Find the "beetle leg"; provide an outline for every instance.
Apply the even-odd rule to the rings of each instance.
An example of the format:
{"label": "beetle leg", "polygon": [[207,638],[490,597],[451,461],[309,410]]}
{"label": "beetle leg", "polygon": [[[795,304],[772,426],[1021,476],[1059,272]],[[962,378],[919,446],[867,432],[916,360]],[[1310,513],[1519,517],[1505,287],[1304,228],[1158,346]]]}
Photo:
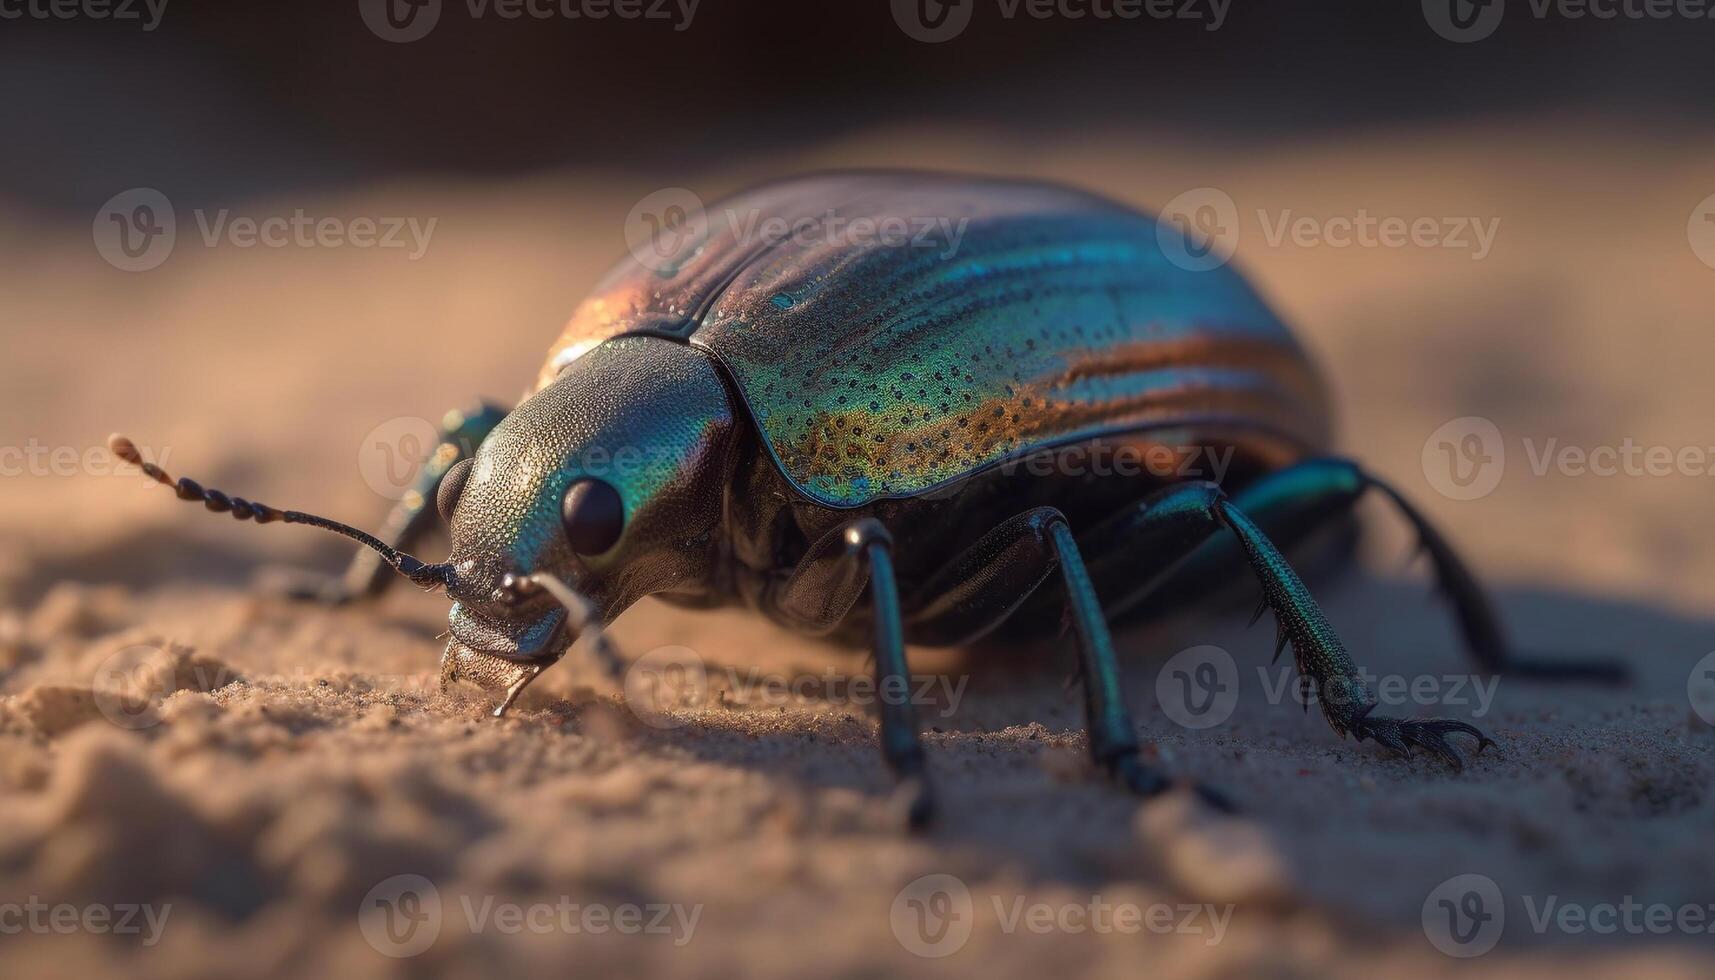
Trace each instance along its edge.
{"label": "beetle leg", "polygon": [[[505,416],[505,411],[489,403],[482,403],[470,411],[451,411],[445,415],[438,444],[423,462],[417,481],[391,509],[376,537],[395,550],[412,551],[439,524],[434,502],[441,479],[454,464],[472,456],[480,443]],[[299,569],[275,570],[271,585],[292,598],[337,604],[379,596],[398,578],[375,551],[360,548],[342,576],[335,578]]]}
{"label": "beetle leg", "polygon": [[1149,556],[1154,574],[1138,580],[1131,590],[1120,592],[1111,613],[1118,614],[1125,605],[1143,601],[1223,529],[1230,531],[1263,590],[1263,604],[1276,615],[1278,649],[1290,644],[1299,673],[1314,681],[1326,721],[1339,734],[1344,735],[1377,704],[1358,668],[1297,574],[1265,533],[1213,483],[1184,483],[1169,487],[1091,529],[1091,538],[1109,542],[1100,564],[1098,581],[1119,575],[1128,561],[1134,569],[1140,556]]}
{"label": "beetle leg", "polygon": [[[821,634],[836,628],[868,585],[872,604],[874,670],[878,692],[910,691],[898,591],[892,559],[892,538],[878,520],[864,518],[830,532],[814,544],[790,577],[766,601],[773,615],[804,633]],[[934,808],[914,708],[909,697],[879,697],[879,737],[884,758],[898,780],[898,793],[908,821],[915,828],[928,824]]]}
{"label": "beetle leg", "polygon": [[[1614,660],[1592,659],[1577,660],[1522,656],[1512,651],[1498,613],[1475,578],[1446,539],[1398,491],[1345,458],[1310,459],[1262,477],[1233,494],[1232,500],[1282,551],[1291,551],[1308,537],[1348,517],[1363,494],[1373,488],[1385,495],[1411,524],[1432,563],[1438,590],[1450,599],[1467,650],[1485,672],[1525,677],[1620,682],[1629,674],[1624,665]],[[1144,588],[1123,592],[1108,589],[1109,577],[1124,578],[1124,570],[1108,570],[1099,554],[1091,565],[1104,594],[1122,597],[1119,610],[1110,605],[1110,614],[1137,615],[1170,607],[1186,595],[1227,579],[1239,556],[1233,538],[1213,535],[1179,565],[1170,584],[1145,583]],[[1108,541],[1112,531],[1098,526],[1086,540]],[[1139,592],[1149,592],[1147,602],[1123,600],[1140,600]]]}
{"label": "beetle leg", "polygon": [[[1163,565],[1136,588],[1120,594],[1121,606],[1149,601],[1151,592],[1190,563],[1206,560],[1222,546],[1222,528],[1230,532],[1245,560],[1262,585],[1264,607],[1274,612],[1277,626],[1276,657],[1290,644],[1299,675],[1313,683],[1327,724],[1338,734],[1361,740],[1372,738],[1395,749],[1417,745],[1444,759],[1457,756],[1442,736],[1446,732],[1461,731],[1479,738],[1479,748],[1493,743],[1466,723],[1438,720],[1400,721],[1371,714],[1377,701],[1361,673],[1299,577],[1258,523],[1211,482],[1174,485],[1091,529],[1091,538],[1109,543],[1097,568],[1103,577],[1120,574],[1125,554],[1151,554]],[[1251,499],[1266,503],[1268,498],[1260,493]]]}
{"label": "beetle leg", "polygon": [[[928,579],[910,604],[913,635],[933,644],[968,644],[996,627],[1025,602],[1059,568],[1071,619],[1078,640],[1092,758],[1129,789],[1148,797],[1171,786],[1169,778],[1142,763],[1136,731],[1124,700],[1114,648],[1091,577],[1061,511],[1042,506],[1005,521]],[[1225,810],[1232,805],[1218,792],[1199,786],[1193,788],[1209,803]]]}
{"label": "beetle leg", "polygon": [[[1417,533],[1420,549],[1429,555],[1438,589],[1452,604],[1468,650],[1481,667],[1488,672],[1533,678],[1625,683],[1630,674],[1625,664],[1613,659],[1569,659],[1520,655],[1511,650],[1499,617],[1484,590],[1442,534],[1394,487],[1369,474],[1357,471],[1365,486],[1373,487],[1391,500]],[[1357,470],[1356,464],[1333,460],[1333,465],[1345,465]]]}
{"label": "beetle leg", "polygon": [[459,680],[468,681],[484,689],[501,693],[502,699],[491,712],[494,717],[501,718],[517,699],[525,687],[543,671],[545,665],[517,663],[485,652],[472,650],[455,640],[449,639],[442,656],[438,687],[444,694]]}
{"label": "beetle leg", "polygon": [[[1512,651],[1494,605],[1446,539],[1396,490],[1344,458],[1311,459],[1260,478],[1232,495],[1232,503],[1252,520],[1281,551],[1292,551],[1313,533],[1327,529],[1348,517],[1365,490],[1378,489],[1401,511],[1418,535],[1422,550],[1430,555],[1438,590],[1450,599],[1467,649],[1485,672],[1530,678],[1621,682],[1630,674],[1624,664],[1611,659],[1564,659],[1519,655]],[[1092,550],[1091,569],[1114,617],[1142,617],[1176,607],[1183,601],[1228,580],[1242,555],[1235,538],[1211,533],[1171,570],[1171,581],[1165,575],[1139,583],[1126,566],[1124,553],[1112,554],[1105,544],[1125,535],[1109,521],[1080,538],[1087,542],[1103,542],[1102,550]]]}

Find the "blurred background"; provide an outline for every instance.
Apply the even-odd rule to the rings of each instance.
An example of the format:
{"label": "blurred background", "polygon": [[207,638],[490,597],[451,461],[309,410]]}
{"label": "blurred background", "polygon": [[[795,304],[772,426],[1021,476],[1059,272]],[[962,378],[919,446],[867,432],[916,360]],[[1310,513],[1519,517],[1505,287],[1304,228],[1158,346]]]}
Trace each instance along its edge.
{"label": "blurred background", "polygon": [[[679,976],[918,969],[1134,974],[1141,955],[1172,974],[1440,972],[1450,964],[1418,927],[1422,898],[1456,866],[1485,871],[1508,893],[1707,900],[1711,701],[1690,670],[1715,644],[1714,434],[1715,267],[1714,5],[1558,0],[1317,0],[1061,0],[634,0],[345,0],[324,4],[0,1],[0,679],[3,795],[25,816],[0,824],[0,895],[179,903],[168,955],[57,936],[0,936],[0,956],[43,976],[67,968],[201,975],[535,968],[567,963],[565,943],[445,938],[420,959],[377,957],[348,914],[374,881],[405,870],[486,895],[691,896],[712,909],[698,958],[591,940],[576,953],[606,967]],[[1336,740],[1314,715],[1246,701],[1230,729],[1200,735],[1140,717],[1177,767],[1240,786],[1260,815],[1241,830],[1160,829],[1038,751],[1049,742],[1075,755],[1077,705],[1059,698],[1060,676],[986,688],[949,730],[987,733],[988,749],[938,734],[956,828],[928,841],[900,838],[869,801],[885,781],[866,744],[868,718],[800,704],[780,718],[722,707],[689,730],[637,734],[604,715],[596,681],[569,664],[534,688],[522,721],[484,728],[480,705],[432,695],[440,600],[393,595],[380,612],[299,610],[257,599],[247,583],[270,563],[339,567],[340,542],[210,520],[111,465],[100,448],[120,428],[178,473],[266,501],[373,525],[406,485],[391,466],[447,408],[519,397],[573,306],[621,256],[640,201],[678,187],[704,200],[795,171],[854,166],[950,169],[1058,179],[1146,209],[1221,217],[1224,246],[1310,347],[1336,394],[1342,446],[1418,499],[1481,568],[1526,646],[1624,650],[1642,677],[1629,693],[1503,688],[1510,753],[1459,784]],[[890,937],[887,907],[905,880],[946,871],[988,894],[1238,897],[1242,924],[1222,946],[991,934],[944,961],[913,957]],[[1372,573],[1325,596],[1331,617],[1366,664],[1465,669],[1395,520],[1370,509]],[[1700,975],[1708,936],[1547,936],[1516,926],[1476,970]],[[164,724],[116,731],[91,706],[102,664],[137,644],[211,659],[235,685],[172,685]],[[696,618],[645,605],[619,627],[628,649],[685,643],[711,661],[849,659],[728,613]],[[1219,616],[1128,640],[1136,699],[1150,699],[1158,652],[1211,641],[1261,664],[1267,638]],[[1253,855],[1214,879],[1148,857],[1175,849]],[[1668,453],[1671,464],[1596,472],[1590,458],[1629,446]],[[269,243],[245,230],[273,219],[322,228]]]}

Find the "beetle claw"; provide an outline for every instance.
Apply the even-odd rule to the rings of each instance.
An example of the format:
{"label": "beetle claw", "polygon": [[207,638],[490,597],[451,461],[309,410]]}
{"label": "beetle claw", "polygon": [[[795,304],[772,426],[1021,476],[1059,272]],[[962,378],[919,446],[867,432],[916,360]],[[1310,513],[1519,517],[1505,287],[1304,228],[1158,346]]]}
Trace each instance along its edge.
{"label": "beetle claw", "polygon": [[1447,719],[1402,720],[1367,715],[1353,724],[1352,733],[1357,740],[1371,738],[1408,759],[1414,757],[1413,748],[1421,748],[1445,762],[1456,772],[1464,770],[1464,758],[1445,736],[1456,733],[1472,736],[1477,740],[1477,754],[1496,743],[1475,727],[1462,721]]}

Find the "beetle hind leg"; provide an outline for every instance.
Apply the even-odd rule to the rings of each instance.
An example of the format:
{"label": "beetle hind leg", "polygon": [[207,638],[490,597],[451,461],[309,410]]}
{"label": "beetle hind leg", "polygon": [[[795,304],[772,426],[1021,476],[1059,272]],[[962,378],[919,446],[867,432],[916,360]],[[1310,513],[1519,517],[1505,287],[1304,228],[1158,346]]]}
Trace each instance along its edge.
{"label": "beetle hind leg", "polygon": [[[1629,676],[1624,664],[1611,659],[1549,657],[1516,653],[1492,601],[1445,537],[1399,491],[1345,458],[1326,457],[1307,460],[1261,477],[1233,493],[1231,502],[1282,550],[1291,552],[1315,532],[1330,528],[1350,516],[1363,493],[1373,489],[1383,494],[1410,524],[1432,565],[1437,590],[1449,600],[1468,654],[1486,673],[1527,678],[1617,683]],[[1229,578],[1238,564],[1238,542],[1229,536],[1213,535],[1196,547],[1168,574],[1149,582],[1109,590],[1101,552],[1091,560],[1106,596],[1121,599],[1123,616],[1159,614]],[[1083,540],[1106,541],[1112,536],[1099,530]]]}
{"label": "beetle hind leg", "polygon": [[1584,681],[1615,684],[1626,682],[1630,673],[1624,664],[1614,659],[1576,659],[1520,654],[1511,647],[1499,617],[1487,594],[1444,536],[1398,490],[1374,476],[1360,471],[1363,480],[1388,498],[1411,525],[1418,538],[1420,551],[1429,555],[1438,591],[1451,602],[1468,650],[1483,669],[1491,673],[1538,679]]}
{"label": "beetle hind leg", "polygon": [[[1337,734],[1363,740],[1370,737],[1395,750],[1408,752],[1413,745],[1462,766],[1462,761],[1443,735],[1459,730],[1478,738],[1480,746],[1491,744],[1487,737],[1464,723],[1441,720],[1397,720],[1371,714],[1378,701],[1357,666],[1296,572],[1256,521],[1212,483],[1187,483],[1168,487],[1090,529],[1085,536],[1094,553],[1090,569],[1098,585],[1111,597],[1110,614],[1119,616],[1136,607],[1149,605],[1174,577],[1195,570],[1201,583],[1212,568],[1222,568],[1234,545],[1263,588],[1263,611],[1273,611],[1277,626],[1276,657],[1290,646],[1300,677],[1314,688],[1326,722]],[[1136,569],[1141,559],[1150,560],[1153,575],[1137,576]],[[1267,505],[1267,497],[1253,496],[1252,500]]]}

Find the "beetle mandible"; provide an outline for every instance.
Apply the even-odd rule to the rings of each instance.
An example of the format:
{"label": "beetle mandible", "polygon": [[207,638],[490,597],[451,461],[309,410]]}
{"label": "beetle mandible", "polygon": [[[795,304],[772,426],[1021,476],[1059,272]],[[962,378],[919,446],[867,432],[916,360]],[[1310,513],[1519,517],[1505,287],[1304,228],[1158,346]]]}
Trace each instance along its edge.
{"label": "beetle mandible", "polygon": [[[1480,668],[1543,677],[1617,678],[1617,665],[1522,658],[1511,653],[1495,611],[1450,545],[1401,494],[1351,461],[1331,455],[1329,399],[1305,352],[1252,288],[1227,265],[1196,272],[1171,260],[1157,220],[1095,195],[1036,181],[867,171],[816,175],[761,186],[710,209],[736,220],[708,222],[664,262],[625,261],[576,310],[529,396],[509,413],[492,408],[450,417],[446,437],[378,537],[305,512],[283,511],[169,477],[116,435],[113,449],[185,498],[244,519],[320,525],[367,545],[345,577],[314,592],[334,602],[378,594],[397,572],[452,598],[441,682],[466,679],[499,693],[499,714],[582,634],[612,672],[622,664],[599,631],[646,594],[691,607],[740,602],[803,634],[869,637],[879,690],[908,678],[906,644],[967,645],[1005,624],[1011,637],[1042,634],[1069,620],[1078,651],[1092,758],[1128,789],[1151,796],[1171,781],[1145,761],[1123,695],[1109,623],[1145,619],[1211,590],[1248,567],[1277,623],[1276,658],[1288,646],[1333,731],[1408,754],[1419,747],[1459,768],[1452,732],[1491,742],[1465,721],[1385,718],[1359,670],[1281,550],[1346,519],[1366,490],[1378,490],[1415,529]],[[879,743],[917,822],[929,816],[932,797],[911,704],[880,707]],[[1218,483],[1168,471],[1062,466],[1070,454],[1229,461]],[[435,511],[450,525],[451,557],[429,564],[405,553],[435,526]],[[932,219],[934,242],[854,233]],[[756,227],[792,227],[794,234],[756,241]]]}

